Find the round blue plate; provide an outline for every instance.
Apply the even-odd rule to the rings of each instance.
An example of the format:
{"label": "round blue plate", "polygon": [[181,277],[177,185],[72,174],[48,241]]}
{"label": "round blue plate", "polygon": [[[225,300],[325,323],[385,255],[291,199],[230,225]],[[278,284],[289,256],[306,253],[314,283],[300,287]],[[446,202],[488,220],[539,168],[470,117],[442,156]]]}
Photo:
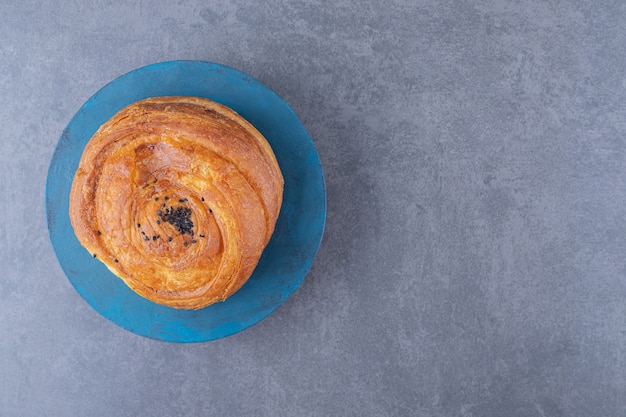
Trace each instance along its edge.
{"label": "round blue plate", "polygon": [[[46,194],[47,221],[52,244],[62,268],[77,291],[95,310],[114,323],[136,334],[167,342],[204,342],[232,335],[255,324],[269,315],[298,288],[308,271],[318,250],[325,224],[326,204],[324,178],[319,158],[311,139],[290,107],[275,93],[250,76],[223,65],[198,61],[172,61],[142,67],[117,78],[92,96],[78,111],[64,131],[55,150],[48,172]],[[137,295],[81,246],[73,232],[68,213],[71,184],[85,145],[98,127],[124,107],[145,97],[181,95],[206,97],[232,108],[250,122],[266,137],[275,153],[285,180],[283,203],[274,234],[251,278],[239,291],[225,301],[196,311],[178,310],[156,304]]]}

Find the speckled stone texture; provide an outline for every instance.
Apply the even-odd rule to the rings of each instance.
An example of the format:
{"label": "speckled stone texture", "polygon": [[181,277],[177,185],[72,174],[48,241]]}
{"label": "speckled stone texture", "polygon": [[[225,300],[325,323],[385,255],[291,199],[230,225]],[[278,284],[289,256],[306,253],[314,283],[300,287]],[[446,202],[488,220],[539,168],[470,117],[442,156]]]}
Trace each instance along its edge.
{"label": "speckled stone texture", "polygon": [[[0,1],[0,260],[4,270],[0,282],[0,416],[447,416],[470,417],[625,416],[626,406],[626,4],[622,1],[537,1],[492,0],[443,2],[431,0],[361,1],[52,1]],[[269,318],[236,336],[205,344],[177,345],[149,340],[121,329],[99,316],[73,289],[57,263],[47,233],[43,198],[48,165],[60,133],[84,101],[110,80],[139,66],[171,59],[201,59],[226,64],[251,74],[281,95],[299,115],[318,148],[327,180],[328,220],[323,244],[311,271],[301,288]]]}

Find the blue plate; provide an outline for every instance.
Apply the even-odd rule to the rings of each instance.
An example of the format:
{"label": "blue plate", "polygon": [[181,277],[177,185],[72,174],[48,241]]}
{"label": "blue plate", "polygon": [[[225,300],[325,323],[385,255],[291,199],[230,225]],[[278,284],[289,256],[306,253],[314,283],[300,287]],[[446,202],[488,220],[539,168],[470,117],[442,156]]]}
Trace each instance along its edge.
{"label": "blue plate", "polygon": [[[46,194],[47,221],[52,244],[59,262],[73,286],[95,310],[114,323],[136,334],[168,342],[204,342],[232,335],[255,324],[269,315],[299,287],[310,267],[317,252],[324,230],[326,211],[325,183],[319,157],[310,137],[290,107],[275,93],[250,76],[223,65],[198,61],[174,61],[154,64],[134,70],[114,80],[91,97],[78,111],[64,131],[55,150],[48,172]],[[71,184],[85,145],[99,127],[123,107],[145,97],[184,95],[206,97],[232,108],[250,122],[266,137],[275,153],[285,180],[283,203],[274,234],[252,276],[240,290],[225,301],[196,311],[178,310],[156,304],[137,295],[81,246],[73,232],[68,213]]]}

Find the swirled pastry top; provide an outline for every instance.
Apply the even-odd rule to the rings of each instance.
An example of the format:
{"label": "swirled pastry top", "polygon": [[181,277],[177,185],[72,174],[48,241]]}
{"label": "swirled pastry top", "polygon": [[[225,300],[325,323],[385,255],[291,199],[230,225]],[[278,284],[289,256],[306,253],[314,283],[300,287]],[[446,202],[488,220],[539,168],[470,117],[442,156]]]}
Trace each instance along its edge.
{"label": "swirled pastry top", "polygon": [[251,275],[273,232],[282,202],[283,180],[277,161],[266,139],[252,125],[226,106],[199,97],[155,97],[136,102],[119,111],[98,130],[86,145],[70,191],[70,218],[75,234],[82,245],[138,294],[154,302],[176,308],[198,309],[227,298],[239,289]]}

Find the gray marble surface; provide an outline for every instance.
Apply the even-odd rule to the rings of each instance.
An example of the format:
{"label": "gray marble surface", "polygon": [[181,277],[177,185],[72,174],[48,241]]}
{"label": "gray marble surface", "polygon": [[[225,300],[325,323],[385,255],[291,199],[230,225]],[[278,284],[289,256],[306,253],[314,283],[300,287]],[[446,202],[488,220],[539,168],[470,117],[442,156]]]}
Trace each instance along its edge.
{"label": "gray marble surface", "polygon": [[[355,1],[74,1],[50,2],[5,0],[0,3],[0,261],[4,268],[0,283],[0,416],[444,416],[475,417],[626,416],[626,7],[624,1],[442,1],[427,0]],[[328,218],[325,238],[310,274],[294,295],[269,318],[242,333],[211,343],[179,345],[153,341],[128,332],[102,318],[75,292],[58,265],[47,234],[43,197],[47,168],[60,133],[85,100],[110,80],[139,66],[172,59],[196,59],[224,63],[251,74],[281,95],[300,117],[317,146],[327,178]]]}

